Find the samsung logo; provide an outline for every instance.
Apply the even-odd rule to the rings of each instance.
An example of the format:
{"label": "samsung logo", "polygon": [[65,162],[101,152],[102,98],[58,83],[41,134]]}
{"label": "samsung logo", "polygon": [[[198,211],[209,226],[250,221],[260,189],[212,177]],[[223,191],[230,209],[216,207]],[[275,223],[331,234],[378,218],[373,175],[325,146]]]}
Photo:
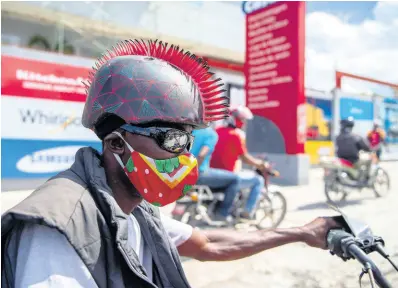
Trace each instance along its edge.
{"label": "samsung logo", "polygon": [[242,4],[242,10],[245,14],[249,14],[255,11],[268,6],[269,5],[274,3],[278,1],[243,1]]}
{"label": "samsung logo", "polygon": [[59,172],[68,169],[74,162],[76,152],[83,146],[63,146],[59,147],[41,150],[32,153],[24,156],[17,162],[16,166],[19,171],[27,173],[50,173]]}

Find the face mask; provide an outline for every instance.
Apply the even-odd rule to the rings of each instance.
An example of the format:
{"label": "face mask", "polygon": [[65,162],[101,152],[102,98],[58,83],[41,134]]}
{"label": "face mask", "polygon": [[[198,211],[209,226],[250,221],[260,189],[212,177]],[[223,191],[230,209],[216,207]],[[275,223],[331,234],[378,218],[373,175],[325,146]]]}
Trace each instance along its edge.
{"label": "face mask", "polygon": [[196,184],[198,177],[198,171],[197,160],[192,154],[188,153],[182,154],[176,157],[162,160],[156,160],[146,156],[134,150],[125,140],[121,134],[117,132],[113,132],[123,140],[130,151],[131,155],[125,166],[118,154],[114,154],[116,159],[122,167],[131,182],[143,198],[148,202],[155,206],[163,206],[172,203],[181,198]]}

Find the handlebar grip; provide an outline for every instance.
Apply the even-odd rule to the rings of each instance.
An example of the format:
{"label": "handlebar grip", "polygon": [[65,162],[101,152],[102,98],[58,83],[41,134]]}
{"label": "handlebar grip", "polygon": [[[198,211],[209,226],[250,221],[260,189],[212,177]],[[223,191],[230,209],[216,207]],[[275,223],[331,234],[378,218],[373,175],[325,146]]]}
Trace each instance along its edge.
{"label": "handlebar grip", "polygon": [[352,244],[347,247],[347,252],[352,256],[364,266],[366,266],[366,264],[370,264],[373,274],[374,278],[378,285],[383,288],[393,288],[385,278],[371,258],[366,255],[356,244]]}
{"label": "handlebar grip", "polygon": [[344,253],[343,249],[342,248],[342,240],[346,239],[347,238],[353,238],[353,236],[343,230],[339,229],[333,229],[328,232],[327,237],[327,245],[329,250],[340,257],[342,257]]}

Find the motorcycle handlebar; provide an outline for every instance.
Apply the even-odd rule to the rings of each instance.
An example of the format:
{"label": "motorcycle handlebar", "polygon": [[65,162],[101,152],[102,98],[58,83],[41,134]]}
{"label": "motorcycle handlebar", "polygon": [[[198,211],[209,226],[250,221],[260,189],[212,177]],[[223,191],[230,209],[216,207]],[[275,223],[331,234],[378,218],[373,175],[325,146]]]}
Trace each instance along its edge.
{"label": "motorcycle handlebar", "polygon": [[371,258],[366,255],[356,244],[352,244],[347,247],[347,252],[365,267],[369,265],[373,273],[374,278],[378,285],[383,288],[392,288],[392,287],[385,278],[381,272]]}
{"label": "motorcycle handlebar", "polygon": [[[279,177],[280,175],[279,171],[275,169],[273,169],[270,165],[269,169],[264,170],[266,171],[262,171],[259,169],[255,169],[255,172],[260,175],[265,176],[264,174],[266,174],[268,176],[275,177]],[[263,163],[265,164],[269,164],[269,161],[263,159]]]}
{"label": "motorcycle handlebar", "polygon": [[371,271],[372,270],[374,278],[378,285],[383,288],[392,288],[392,287],[385,278],[380,271],[376,265],[357,244],[354,237],[350,234],[342,230],[336,230],[334,229],[328,232],[327,241],[328,247],[332,253],[337,255],[345,260],[351,258],[355,258],[359,262],[366,268],[370,266]]}

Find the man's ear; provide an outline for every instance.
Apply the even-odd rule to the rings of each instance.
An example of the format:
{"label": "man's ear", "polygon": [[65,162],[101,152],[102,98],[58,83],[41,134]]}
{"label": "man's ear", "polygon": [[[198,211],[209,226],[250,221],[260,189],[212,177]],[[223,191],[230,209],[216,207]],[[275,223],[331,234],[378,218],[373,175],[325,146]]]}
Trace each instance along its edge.
{"label": "man's ear", "polygon": [[107,135],[104,140],[104,151],[108,149],[111,153],[117,154],[121,156],[124,154],[125,150],[125,144],[123,140],[119,136],[112,133],[108,135]]}

